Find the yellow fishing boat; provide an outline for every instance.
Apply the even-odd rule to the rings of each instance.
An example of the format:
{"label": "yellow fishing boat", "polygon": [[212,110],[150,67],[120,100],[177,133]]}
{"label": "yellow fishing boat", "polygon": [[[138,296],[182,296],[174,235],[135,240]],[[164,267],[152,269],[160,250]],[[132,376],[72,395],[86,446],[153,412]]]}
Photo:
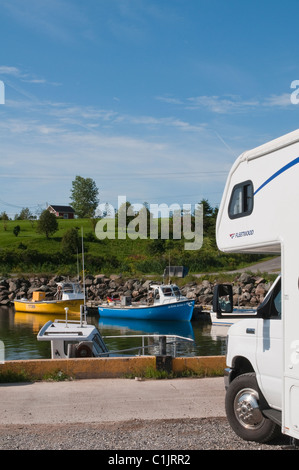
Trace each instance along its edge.
{"label": "yellow fishing boat", "polygon": [[15,299],[14,304],[15,310],[18,312],[52,314],[65,314],[65,308],[68,308],[69,314],[80,314],[80,305],[84,305],[84,292],[82,292],[78,283],[66,282],[64,283],[57,283],[58,288],[55,295],[56,299],[52,300],[45,300],[45,292],[37,291],[33,292],[31,300],[25,299]]}

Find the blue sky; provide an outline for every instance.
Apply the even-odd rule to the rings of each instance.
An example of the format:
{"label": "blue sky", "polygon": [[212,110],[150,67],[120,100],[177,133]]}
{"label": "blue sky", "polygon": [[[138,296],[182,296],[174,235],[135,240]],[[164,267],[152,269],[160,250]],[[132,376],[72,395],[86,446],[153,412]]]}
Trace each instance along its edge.
{"label": "blue sky", "polygon": [[298,1],[242,0],[28,0],[0,0],[0,79],[5,85],[5,103],[0,106],[0,213],[4,210],[12,217],[24,207],[29,207],[33,213],[48,204],[70,204],[71,185],[76,175],[93,178],[99,189],[100,200],[116,206],[118,195],[124,195],[133,203],[195,204],[205,197],[215,207],[220,201],[227,174],[234,160],[240,153],[298,128],[299,105],[291,103],[291,82],[299,79]]}

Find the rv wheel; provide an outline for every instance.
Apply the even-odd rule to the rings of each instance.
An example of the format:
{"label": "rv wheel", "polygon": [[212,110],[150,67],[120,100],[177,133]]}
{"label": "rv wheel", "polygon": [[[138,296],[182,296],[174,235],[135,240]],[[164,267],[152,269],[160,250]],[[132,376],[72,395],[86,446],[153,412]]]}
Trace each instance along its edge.
{"label": "rv wheel", "polygon": [[234,432],[244,440],[260,442],[261,443],[266,442],[274,438],[280,429],[276,424],[262,414],[259,405],[260,397],[259,389],[254,372],[238,376],[232,381],[227,390],[225,401],[226,412],[228,420]]}

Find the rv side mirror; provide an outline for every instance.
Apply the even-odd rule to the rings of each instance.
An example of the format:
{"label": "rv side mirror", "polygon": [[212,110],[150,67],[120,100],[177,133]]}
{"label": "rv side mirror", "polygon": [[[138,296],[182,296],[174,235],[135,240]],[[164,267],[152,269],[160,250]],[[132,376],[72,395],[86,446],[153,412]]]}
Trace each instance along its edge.
{"label": "rv side mirror", "polygon": [[219,284],[214,287],[213,302],[213,311],[217,314],[217,318],[220,318],[222,315],[222,313],[232,313],[233,309],[233,297],[232,286],[227,284]]}

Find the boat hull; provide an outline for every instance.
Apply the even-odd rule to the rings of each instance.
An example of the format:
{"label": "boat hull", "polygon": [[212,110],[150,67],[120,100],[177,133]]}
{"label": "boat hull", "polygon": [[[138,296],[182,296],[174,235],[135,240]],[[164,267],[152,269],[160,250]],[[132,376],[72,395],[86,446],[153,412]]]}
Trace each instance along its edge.
{"label": "boat hull", "polygon": [[65,314],[65,308],[69,308],[68,313],[71,314],[80,314],[80,305],[84,305],[84,299],[76,299],[72,300],[50,301],[37,301],[33,302],[27,301],[15,301],[14,304],[15,310],[18,312],[36,313],[39,314]]}
{"label": "boat hull", "polygon": [[162,304],[164,305],[142,306],[137,307],[133,306],[122,307],[112,306],[99,306],[98,309],[100,317],[118,318],[135,319],[152,320],[191,321],[194,307],[194,300],[187,300],[181,302]]}

